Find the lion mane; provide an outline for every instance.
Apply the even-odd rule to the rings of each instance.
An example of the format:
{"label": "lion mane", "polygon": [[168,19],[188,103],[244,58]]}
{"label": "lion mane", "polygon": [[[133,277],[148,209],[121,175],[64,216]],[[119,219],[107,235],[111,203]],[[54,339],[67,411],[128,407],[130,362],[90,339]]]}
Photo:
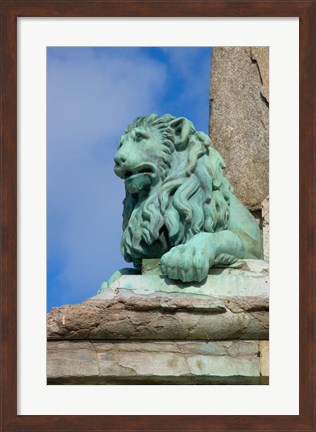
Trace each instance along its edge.
{"label": "lion mane", "polygon": [[[126,192],[123,211],[123,234],[121,244],[121,250],[126,261],[133,262],[136,267],[140,267],[142,258],[159,258],[174,246],[186,243],[193,236],[201,232],[207,232],[212,233],[227,229],[229,217],[230,194],[233,190],[230,184],[223,174],[224,162],[219,153],[212,147],[210,137],[202,132],[196,131],[192,123],[186,120],[189,129],[187,141],[177,144],[177,128],[173,126],[176,122],[177,118],[169,114],[161,116],[153,114],[149,116],[138,117],[129,125],[124,133],[129,133],[136,128],[143,127],[149,130],[155,128],[159,131],[161,139],[160,144],[156,149],[159,154],[158,181],[146,196]],[[141,159],[140,163],[147,162]]]}

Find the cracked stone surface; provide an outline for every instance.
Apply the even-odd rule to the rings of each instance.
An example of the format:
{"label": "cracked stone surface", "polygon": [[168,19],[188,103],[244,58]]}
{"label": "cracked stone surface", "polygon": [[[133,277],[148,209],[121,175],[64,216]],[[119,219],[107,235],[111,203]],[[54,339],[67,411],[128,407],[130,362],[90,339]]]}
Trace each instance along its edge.
{"label": "cracked stone surface", "polygon": [[205,283],[194,286],[189,284],[175,284],[157,273],[157,266],[152,266],[152,274],[150,267],[144,275],[123,275],[98,295],[82,303],[53,308],[47,317],[47,334],[48,340],[194,340],[227,340],[231,339],[254,340],[267,340],[269,333],[269,302],[268,263],[258,260],[248,260],[240,263],[239,268],[212,269]]}
{"label": "cracked stone surface", "polygon": [[102,341],[52,341],[48,343],[47,368],[48,384],[94,384],[139,383],[193,383],[205,384],[216,383],[263,383],[260,367],[260,341],[254,341],[166,341],[124,341],[120,342]]}
{"label": "cracked stone surface", "polygon": [[225,175],[229,178],[237,196],[251,211],[261,209],[261,204],[268,194],[269,166],[269,47],[215,47],[212,51],[212,64],[210,102],[210,132],[213,146],[218,149],[227,165]]}

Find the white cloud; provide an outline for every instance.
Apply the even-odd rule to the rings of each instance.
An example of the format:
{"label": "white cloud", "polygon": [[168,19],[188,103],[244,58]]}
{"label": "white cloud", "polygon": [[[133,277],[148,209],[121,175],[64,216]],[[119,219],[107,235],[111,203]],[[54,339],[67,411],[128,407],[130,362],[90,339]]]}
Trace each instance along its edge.
{"label": "white cloud", "polygon": [[54,148],[59,149],[60,143],[56,138],[61,138],[65,145],[73,147],[73,142],[67,142],[67,138],[78,140],[77,146],[90,139],[98,139],[104,136],[115,136],[134,116],[149,112],[157,103],[166,78],[166,71],[164,65],[148,58],[134,50],[134,58],[115,55],[118,50],[107,50],[105,55],[97,58],[92,49],[78,49],[78,52],[73,48],[66,59],[52,56],[49,65],[49,95],[48,106],[51,122],[56,124],[59,128],[50,131],[56,141]]}

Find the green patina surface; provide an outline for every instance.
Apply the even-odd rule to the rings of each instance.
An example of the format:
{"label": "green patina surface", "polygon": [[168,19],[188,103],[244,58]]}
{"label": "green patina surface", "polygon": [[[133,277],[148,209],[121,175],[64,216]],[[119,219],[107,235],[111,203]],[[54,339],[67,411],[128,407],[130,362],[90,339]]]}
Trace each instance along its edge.
{"label": "green patina surface", "polygon": [[129,273],[127,270],[124,274],[119,272],[115,273],[116,277],[111,279],[109,284],[105,283],[98,293],[102,296],[98,299],[104,299],[108,296],[112,296],[117,290],[128,290],[138,295],[147,296],[156,293],[167,293],[190,294],[207,296],[212,298],[217,297],[229,297],[233,296],[238,297],[251,296],[255,297],[268,296],[269,285],[268,264],[262,260],[252,260],[240,261],[233,265],[222,268],[211,268],[206,278],[201,282],[188,282],[176,281],[169,279],[162,274],[161,268],[158,260],[146,260],[143,266],[143,274]]}
{"label": "green patina surface", "polygon": [[262,259],[262,243],[260,230],[253,216],[236,197],[230,184],[223,174],[225,164],[219,153],[212,147],[210,137],[202,132],[196,131],[191,121],[181,117],[177,118],[168,114],[161,116],[153,114],[145,117],[139,117],[130,124],[121,138],[115,158],[115,173],[125,181],[126,196],[124,200],[123,221],[123,234],[121,244],[121,251],[126,261],[132,262],[136,268],[140,268],[143,260],[155,258],[160,260],[159,272],[171,279],[186,282],[202,282],[213,265],[230,265],[241,259]]}

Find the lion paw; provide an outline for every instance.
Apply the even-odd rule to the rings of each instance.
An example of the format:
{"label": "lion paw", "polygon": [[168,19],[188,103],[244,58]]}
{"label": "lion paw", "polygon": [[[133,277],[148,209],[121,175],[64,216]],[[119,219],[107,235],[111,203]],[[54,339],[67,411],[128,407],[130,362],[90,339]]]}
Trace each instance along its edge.
{"label": "lion paw", "polygon": [[162,256],[160,261],[162,273],[166,275],[169,279],[180,280],[183,282],[191,282],[193,281],[200,282],[206,278],[210,267],[210,258],[209,254],[205,252],[204,248],[199,248],[193,243],[188,243],[186,244],[173,247],[171,250]]}

